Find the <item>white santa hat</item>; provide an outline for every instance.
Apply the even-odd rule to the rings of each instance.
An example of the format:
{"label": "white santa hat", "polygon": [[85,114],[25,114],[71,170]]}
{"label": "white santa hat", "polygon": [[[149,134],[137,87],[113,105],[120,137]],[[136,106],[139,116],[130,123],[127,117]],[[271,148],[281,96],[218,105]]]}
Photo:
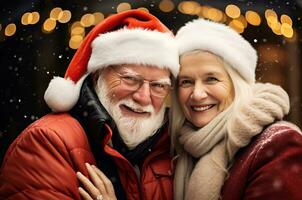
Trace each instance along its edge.
{"label": "white santa hat", "polygon": [[176,39],[178,46],[180,55],[190,51],[197,50],[209,51],[210,52],[221,57],[225,61],[229,64],[249,83],[255,83],[255,71],[257,64],[257,55],[256,51],[247,40],[246,40],[238,33],[230,27],[223,24],[203,19],[198,19],[189,22],[178,31],[176,35]]}
{"label": "white santa hat", "polygon": [[49,107],[55,112],[62,112],[70,110],[76,104],[79,97],[80,91],[84,78],[89,74],[111,65],[126,64],[139,64],[150,65],[165,69],[169,69],[174,76],[178,75],[179,65],[178,52],[174,37],[168,28],[164,25],[154,16],[146,12],[138,10],[131,10],[117,14],[111,16],[93,28],[82,43],[78,49],[69,65],[64,78],[58,77],[54,77],[51,81],[44,95],[44,98]]}

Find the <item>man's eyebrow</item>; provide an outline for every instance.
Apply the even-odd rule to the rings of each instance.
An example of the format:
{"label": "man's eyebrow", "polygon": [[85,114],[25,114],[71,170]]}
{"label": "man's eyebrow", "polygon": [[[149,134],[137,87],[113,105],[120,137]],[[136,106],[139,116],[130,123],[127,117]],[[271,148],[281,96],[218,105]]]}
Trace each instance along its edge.
{"label": "man's eyebrow", "polygon": [[160,78],[162,79],[158,79],[151,82],[155,82],[165,84],[171,84],[171,79],[169,78]]}

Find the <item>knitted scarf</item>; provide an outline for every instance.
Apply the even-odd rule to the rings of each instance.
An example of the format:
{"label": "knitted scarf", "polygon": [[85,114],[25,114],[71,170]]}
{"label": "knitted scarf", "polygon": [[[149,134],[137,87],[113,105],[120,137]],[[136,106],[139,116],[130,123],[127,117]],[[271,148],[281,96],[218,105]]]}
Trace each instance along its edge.
{"label": "knitted scarf", "polygon": [[218,200],[220,196],[220,192],[235,154],[239,149],[249,144],[253,136],[261,133],[263,127],[283,118],[283,116],[289,112],[289,99],[287,94],[281,87],[270,84],[262,84],[258,83],[253,86],[253,95],[246,101],[242,102],[236,108],[232,105],[215,117],[209,124],[198,130],[196,130],[191,126],[185,123],[181,130],[178,133],[178,140],[183,149],[178,158],[176,168],[174,182],[174,200]]}

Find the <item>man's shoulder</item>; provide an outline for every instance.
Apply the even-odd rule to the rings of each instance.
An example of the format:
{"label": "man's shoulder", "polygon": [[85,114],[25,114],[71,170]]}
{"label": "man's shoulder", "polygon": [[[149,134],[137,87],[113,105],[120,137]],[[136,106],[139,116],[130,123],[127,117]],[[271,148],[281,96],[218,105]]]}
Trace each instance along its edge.
{"label": "man's shoulder", "polygon": [[53,113],[46,115],[39,119],[34,122],[30,125],[20,134],[16,140],[16,142],[23,140],[28,142],[32,141],[41,140],[43,137],[43,140],[56,143],[56,142],[65,143],[66,146],[70,146],[71,149],[74,146],[79,146],[86,145],[87,138],[84,130],[80,123],[73,117],[68,113]]}

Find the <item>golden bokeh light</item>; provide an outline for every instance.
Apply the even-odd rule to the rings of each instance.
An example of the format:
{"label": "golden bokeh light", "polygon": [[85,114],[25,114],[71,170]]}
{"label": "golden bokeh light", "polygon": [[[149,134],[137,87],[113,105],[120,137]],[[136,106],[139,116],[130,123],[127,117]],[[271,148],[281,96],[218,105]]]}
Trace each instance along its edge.
{"label": "golden bokeh light", "polygon": [[70,21],[71,17],[71,12],[69,10],[65,10],[61,12],[60,12],[58,16],[58,21],[61,23],[66,23]]}
{"label": "golden bokeh light", "polygon": [[[236,24],[237,22],[238,24],[237,20],[241,22],[239,23],[242,24],[245,29],[247,26],[247,22],[246,18],[242,15],[241,14],[238,18],[234,19]],[[237,26],[242,26],[240,25],[239,25]]]}
{"label": "golden bokeh light", "polygon": [[175,7],[174,3],[170,0],[162,0],[159,4],[159,9],[162,11],[167,13],[172,11]]}
{"label": "golden bokeh light", "polygon": [[200,4],[198,2],[192,1],[185,1],[181,2],[178,6],[178,9],[181,13],[186,14],[193,15],[197,15],[200,11]]}
{"label": "golden bokeh light", "polygon": [[15,34],[16,30],[16,25],[13,23],[11,23],[7,25],[4,32],[5,36],[8,36],[9,37]]}
{"label": "golden bokeh light", "polygon": [[293,37],[293,33],[294,33],[292,26],[286,23],[283,23],[281,26],[281,31],[282,35],[283,35],[288,38],[289,38]]}
{"label": "golden bokeh light", "polygon": [[271,9],[267,9],[265,12],[265,16],[266,20],[269,16],[275,17],[273,18],[277,18],[277,15],[275,11]]}
{"label": "golden bokeh light", "polygon": [[244,26],[241,21],[235,19],[233,20],[229,23],[229,26],[239,33],[243,33],[244,31]]}
{"label": "golden bokeh light", "polygon": [[50,13],[50,18],[53,20],[58,20],[58,18],[61,12],[63,11],[62,8],[58,7],[54,8],[53,8]]}
{"label": "golden bokeh light", "polygon": [[281,14],[280,20],[283,25],[285,23],[290,25],[291,27],[292,25],[292,19],[287,15],[283,14],[282,16]]}
{"label": "golden bokeh light", "polygon": [[273,26],[273,24],[279,23],[277,17],[273,16],[269,16],[266,18],[268,26],[271,27]]}
{"label": "golden bokeh light", "polygon": [[74,23],[73,21],[71,28],[70,27],[71,30],[76,27],[82,27],[81,23],[79,22],[81,21],[75,21]]}
{"label": "golden bokeh light", "polygon": [[47,18],[43,24],[42,30],[46,32],[47,33],[48,33],[54,30],[56,26],[56,20],[52,19],[53,18],[48,18],[48,20]]}
{"label": "golden bokeh light", "polygon": [[254,26],[259,26],[261,23],[261,18],[257,12],[251,11],[247,11],[245,14],[246,19],[248,23]]}
{"label": "golden bokeh light", "polygon": [[104,20],[105,17],[103,13],[99,12],[95,12],[94,14],[93,12],[94,20],[94,21],[93,25],[95,25],[99,23]]}
{"label": "golden bokeh light", "polygon": [[223,13],[218,9],[214,8],[210,8],[207,13],[207,18],[213,21],[218,22],[222,21],[223,17]]}
{"label": "golden bokeh light", "polygon": [[125,3],[120,3],[117,7],[117,13],[118,13],[129,10],[131,9],[131,5],[128,3],[127,3],[123,2]]}
{"label": "golden bokeh light", "polygon": [[231,4],[229,5],[225,8],[225,12],[229,17],[234,19],[239,17],[241,13],[240,8],[238,6]]}
{"label": "golden bokeh light", "polygon": [[83,37],[80,35],[75,35],[71,37],[69,41],[69,47],[73,49],[75,49],[79,48],[79,47],[81,44],[83,40]]}
{"label": "golden bokeh light", "polygon": [[81,17],[81,21],[80,21],[82,26],[85,27],[89,27],[93,25],[94,25],[95,21],[95,19],[94,15],[90,14],[86,14]]}
{"label": "golden bokeh light", "polygon": [[24,25],[28,25],[29,23],[29,15],[33,15],[29,12],[27,12],[23,14],[21,18],[21,24]]}
{"label": "golden bokeh light", "polygon": [[210,8],[211,10],[211,7],[207,6],[200,6],[199,9],[199,13],[197,13],[198,16],[204,18],[208,18],[208,12]]}
{"label": "golden bokeh light", "polygon": [[80,26],[76,27],[75,26],[72,30],[71,28],[71,36],[76,35],[84,35],[85,33],[85,28]]}
{"label": "golden bokeh light", "polygon": [[148,9],[144,7],[141,7],[136,9],[149,13],[149,10]]}
{"label": "golden bokeh light", "polygon": [[40,20],[40,14],[37,12],[32,12],[32,19],[31,24],[35,24],[39,22],[38,21]]}
{"label": "golden bokeh light", "polygon": [[275,22],[273,22],[270,27],[271,27],[272,31],[277,35],[282,35],[281,30],[281,23],[277,21]]}

